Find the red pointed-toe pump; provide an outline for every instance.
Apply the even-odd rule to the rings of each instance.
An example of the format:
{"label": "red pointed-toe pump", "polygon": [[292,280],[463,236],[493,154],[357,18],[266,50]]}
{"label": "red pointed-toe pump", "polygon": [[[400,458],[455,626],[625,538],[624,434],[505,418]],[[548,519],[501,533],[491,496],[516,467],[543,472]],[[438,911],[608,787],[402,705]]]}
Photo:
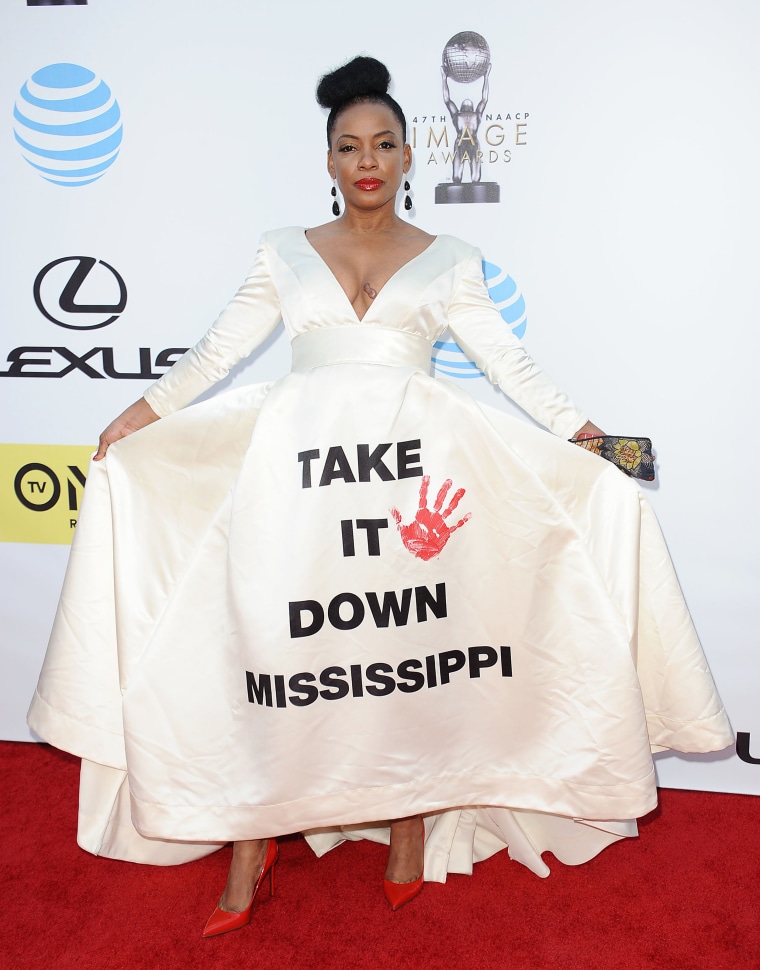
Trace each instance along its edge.
{"label": "red pointed-toe pump", "polygon": [[395,911],[416,897],[421,891],[423,887],[424,877],[424,872],[420,877],[412,882],[400,884],[384,879],[383,884],[385,895],[393,911]]}
{"label": "red pointed-toe pump", "polygon": [[246,925],[250,922],[253,905],[258,892],[267,875],[269,875],[270,887],[270,896],[274,895],[274,869],[278,856],[278,847],[275,839],[269,839],[264,862],[256,882],[251,899],[246,909],[240,912],[230,912],[222,910],[218,905],[208,920],[202,934],[203,938],[214,936],[235,930]]}

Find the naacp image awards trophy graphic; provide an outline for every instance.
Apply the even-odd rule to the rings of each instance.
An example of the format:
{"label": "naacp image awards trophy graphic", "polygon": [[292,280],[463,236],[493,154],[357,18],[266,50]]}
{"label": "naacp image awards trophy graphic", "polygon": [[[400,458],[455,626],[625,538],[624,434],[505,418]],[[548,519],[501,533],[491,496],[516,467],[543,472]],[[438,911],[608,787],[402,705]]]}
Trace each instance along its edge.
{"label": "naacp image awards trophy graphic", "polygon": [[[489,46],[483,36],[473,31],[462,31],[453,36],[444,47],[441,68],[444,100],[455,130],[452,181],[438,184],[435,189],[435,204],[469,203],[497,203],[501,200],[499,183],[482,181],[482,161],[483,155],[478,136],[489,93],[488,81],[491,67]],[[471,97],[463,97],[458,107],[450,92],[450,82],[468,86],[472,91],[464,90]],[[468,173],[470,181],[463,181]]]}

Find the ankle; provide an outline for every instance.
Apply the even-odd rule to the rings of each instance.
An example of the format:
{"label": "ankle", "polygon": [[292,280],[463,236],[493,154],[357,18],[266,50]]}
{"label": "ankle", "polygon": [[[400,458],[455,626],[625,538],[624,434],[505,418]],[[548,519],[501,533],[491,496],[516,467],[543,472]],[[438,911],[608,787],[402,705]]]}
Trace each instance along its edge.
{"label": "ankle", "polygon": [[233,851],[226,885],[220,901],[220,908],[226,911],[241,911],[247,907],[265,862],[267,849],[269,840],[243,840],[233,843]]}
{"label": "ankle", "polygon": [[424,840],[425,831],[424,826],[424,822],[421,816],[410,816],[390,821],[390,833],[391,843],[397,840],[418,840],[421,834]]}
{"label": "ankle", "polygon": [[413,882],[419,879],[422,873],[424,862],[424,823],[421,816],[412,816],[401,819],[393,820],[390,824],[390,845],[385,877],[389,881],[401,884]]}

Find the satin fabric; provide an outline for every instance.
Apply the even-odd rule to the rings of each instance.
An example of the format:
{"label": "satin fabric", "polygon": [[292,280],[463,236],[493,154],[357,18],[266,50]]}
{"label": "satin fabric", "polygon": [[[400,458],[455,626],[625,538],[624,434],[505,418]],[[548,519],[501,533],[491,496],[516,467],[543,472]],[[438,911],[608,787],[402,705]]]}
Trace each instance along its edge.
{"label": "satin fabric", "polygon": [[[488,374],[546,426],[569,438],[586,420],[525,355],[488,300],[476,250],[443,236],[387,282],[362,321],[300,228],[267,234],[243,288],[200,343],[145,395],[162,420],[112,446],[104,463],[92,466],[51,642],[29,722],[42,737],[83,757],[79,843],[97,853],[164,864],[197,857],[223,841],[305,830],[318,854],[347,837],[387,838],[387,827],[369,822],[419,813],[427,815],[426,878],[441,880],[502,848],[542,876],[548,871],[539,854],[548,848],[569,864],[587,860],[612,840],[636,832],[629,821],[657,804],[651,750],[711,751],[730,745],[732,736],[653,514],[637,486],[605,461],[474,401],[453,384],[429,378],[420,350],[449,326]],[[268,334],[281,316],[294,342],[296,371],[273,385],[250,386],[177,412]],[[428,478],[427,515],[447,480],[435,552],[423,557],[411,536]]]}

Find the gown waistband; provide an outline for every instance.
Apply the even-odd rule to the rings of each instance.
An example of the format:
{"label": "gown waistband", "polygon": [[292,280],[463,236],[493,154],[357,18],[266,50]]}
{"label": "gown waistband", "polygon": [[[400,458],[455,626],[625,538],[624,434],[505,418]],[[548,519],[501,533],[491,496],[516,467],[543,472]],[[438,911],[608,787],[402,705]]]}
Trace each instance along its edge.
{"label": "gown waistband", "polygon": [[347,326],[318,328],[298,335],[292,339],[292,371],[307,371],[320,366],[338,363],[375,363],[396,366],[406,366],[429,372],[431,357],[431,346],[427,339],[417,334],[374,326]]}

